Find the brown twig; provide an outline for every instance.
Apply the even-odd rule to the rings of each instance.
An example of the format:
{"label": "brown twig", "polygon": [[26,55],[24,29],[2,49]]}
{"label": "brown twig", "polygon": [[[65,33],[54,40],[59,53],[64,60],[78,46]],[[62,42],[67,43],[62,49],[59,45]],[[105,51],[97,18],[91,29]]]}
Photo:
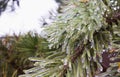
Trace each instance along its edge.
{"label": "brown twig", "polygon": [[75,53],[71,56],[71,60],[74,64],[74,62],[77,58],[78,56],[79,58],[80,54],[82,54],[84,50],[85,46],[84,44],[82,45],[81,45],[77,47],[76,46]]}
{"label": "brown twig", "polygon": [[70,67],[68,65],[64,65],[63,68],[63,70],[60,76],[60,77],[64,77],[66,72],[68,71],[66,70]]}

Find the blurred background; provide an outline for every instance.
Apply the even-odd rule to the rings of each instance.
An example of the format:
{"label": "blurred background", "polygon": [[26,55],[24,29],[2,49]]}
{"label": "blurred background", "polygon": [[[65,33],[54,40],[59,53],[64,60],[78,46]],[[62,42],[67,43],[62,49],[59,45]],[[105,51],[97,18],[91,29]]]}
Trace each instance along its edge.
{"label": "blurred background", "polygon": [[[57,15],[57,10],[59,6],[58,5],[55,0],[35,0],[37,1],[31,0],[18,0],[20,1],[14,0],[14,3],[13,0],[9,0],[9,3],[8,1],[6,8],[5,6],[5,11],[1,13],[0,20],[0,27],[1,25],[0,32],[0,36],[9,35],[17,34],[15,35],[17,35],[21,33],[22,34],[27,32],[32,31],[39,33],[41,32],[41,29],[43,25],[47,25],[49,22],[49,24],[54,20],[56,15]],[[2,4],[2,1],[1,2]]]}

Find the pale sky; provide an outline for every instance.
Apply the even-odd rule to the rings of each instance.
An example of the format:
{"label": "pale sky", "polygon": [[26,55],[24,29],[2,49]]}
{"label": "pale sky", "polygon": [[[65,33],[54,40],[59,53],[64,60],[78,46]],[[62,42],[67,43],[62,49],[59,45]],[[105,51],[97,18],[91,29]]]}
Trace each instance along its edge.
{"label": "pale sky", "polygon": [[17,34],[18,35],[19,33],[23,33],[22,34],[27,32],[30,31],[34,31],[40,33],[41,31],[41,16],[46,19],[46,20],[49,24],[51,21],[50,19],[49,21],[49,11],[53,11],[56,12],[57,7],[58,9],[58,4],[53,0],[20,0],[20,7],[17,7],[16,5],[16,10],[14,12],[10,12],[10,11],[9,7],[8,10],[5,11],[0,18],[0,27],[1,25],[0,32],[0,36],[7,35],[13,35],[13,33]]}

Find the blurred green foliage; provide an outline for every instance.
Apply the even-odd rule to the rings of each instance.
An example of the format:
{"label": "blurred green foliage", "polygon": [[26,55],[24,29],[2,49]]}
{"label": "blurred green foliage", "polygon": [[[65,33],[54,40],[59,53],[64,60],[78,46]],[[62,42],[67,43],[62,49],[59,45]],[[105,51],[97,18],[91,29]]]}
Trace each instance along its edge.
{"label": "blurred green foliage", "polygon": [[23,69],[27,69],[31,67],[33,67],[33,62],[30,62],[28,59],[29,57],[34,56],[42,56],[45,54],[41,54],[45,51],[47,51],[48,47],[48,45],[46,44],[48,44],[46,40],[38,35],[30,32],[31,33],[29,33],[25,35],[15,36],[9,37],[11,36],[6,36],[2,38],[1,37],[0,44],[0,77],[17,77],[18,75],[23,73]]}

